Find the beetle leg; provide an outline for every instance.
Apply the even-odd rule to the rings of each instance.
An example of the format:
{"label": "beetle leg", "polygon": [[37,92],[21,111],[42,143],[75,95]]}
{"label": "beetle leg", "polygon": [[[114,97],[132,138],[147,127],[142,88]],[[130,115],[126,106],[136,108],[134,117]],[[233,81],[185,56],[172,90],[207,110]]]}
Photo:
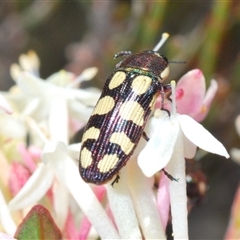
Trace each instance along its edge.
{"label": "beetle leg", "polygon": [[142,137],[147,141],[151,140],[150,139],[147,135],[145,131],[142,133]]}
{"label": "beetle leg", "polygon": [[175,178],[170,174],[163,168],[162,170],[167,177],[172,181],[174,181],[178,182],[179,179]]}
{"label": "beetle leg", "polygon": [[111,184],[112,187],[114,187],[114,184],[117,183],[118,183],[118,182],[120,178],[120,177],[121,176],[117,175],[113,182]]}

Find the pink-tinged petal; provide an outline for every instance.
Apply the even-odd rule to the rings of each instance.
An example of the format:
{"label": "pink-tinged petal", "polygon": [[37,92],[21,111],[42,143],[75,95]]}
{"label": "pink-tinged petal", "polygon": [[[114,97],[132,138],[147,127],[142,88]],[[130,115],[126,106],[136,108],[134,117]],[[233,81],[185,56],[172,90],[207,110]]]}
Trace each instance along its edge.
{"label": "pink-tinged petal", "polygon": [[157,204],[158,208],[164,229],[166,229],[169,217],[170,204],[169,187],[169,181],[168,177],[164,174],[161,174],[157,195]]}
{"label": "pink-tinged petal", "polygon": [[106,190],[105,186],[95,186],[93,190],[95,194],[99,201],[103,201],[102,200],[106,194]]}
{"label": "pink-tinged petal", "polygon": [[84,216],[82,222],[81,221],[80,232],[80,240],[87,240],[88,235],[92,225],[91,224],[88,219],[88,218]]}
{"label": "pink-tinged petal", "polygon": [[24,166],[21,163],[17,162],[13,162],[11,166],[11,168],[9,178],[9,187],[11,192],[13,196],[15,196],[25,184],[31,175],[30,171]]}
{"label": "pink-tinged petal", "polygon": [[178,82],[176,88],[176,95],[177,109],[178,113],[182,114],[186,114],[190,116],[194,115],[194,114],[198,113],[201,108],[204,98],[206,90],[205,81],[205,79],[203,75],[201,70],[197,69],[190,71],[181,78]]}
{"label": "pink-tinged petal", "polygon": [[36,146],[32,145],[30,146],[29,146],[28,150],[34,162],[39,162],[40,160],[42,149]]}
{"label": "pink-tinged petal", "polygon": [[0,188],[0,220],[1,229],[3,228],[7,234],[13,235],[14,234],[16,230],[16,226],[11,216],[9,209],[7,205],[4,197]]}
{"label": "pink-tinged petal", "polygon": [[69,120],[69,130],[71,134],[72,135],[73,135],[79,130],[84,127],[85,124],[76,119],[71,117]]}
{"label": "pink-tinged petal", "polygon": [[18,240],[9,235],[4,233],[0,232],[0,240]]}
{"label": "pink-tinged petal", "polygon": [[234,239],[240,239],[240,214],[239,216],[240,208],[240,187],[238,187],[237,193],[236,193],[232,207],[231,212],[231,217],[229,223],[229,225],[224,238],[225,240]]}
{"label": "pink-tinged petal", "polygon": [[18,146],[18,150],[24,162],[24,163],[28,168],[31,172],[35,172],[34,171],[36,168],[36,164],[28,150],[27,150],[25,145],[21,143]]}
{"label": "pink-tinged petal", "polygon": [[9,208],[12,210],[16,210],[31,206],[33,204],[34,204],[40,200],[46,193],[51,186],[53,181],[54,176],[52,171],[46,166],[42,163],[40,163],[38,167],[34,173],[31,176],[23,187],[18,193],[9,203]]}
{"label": "pink-tinged petal", "polygon": [[197,113],[192,115],[192,116],[195,120],[199,122],[203,121],[206,116],[207,115],[209,111],[213,100],[217,91],[218,87],[217,81],[213,80],[211,80],[210,85],[207,91],[201,107]]}
{"label": "pink-tinged petal", "polygon": [[12,114],[13,113],[13,109],[12,108],[5,98],[0,94],[0,108],[5,112],[8,114]]}
{"label": "pink-tinged petal", "polygon": [[72,214],[69,210],[68,215],[66,222],[64,231],[65,235],[65,239],[72,240],[80,239],[79,238],[79,234],[77,229],[75,225],[74,219]]}

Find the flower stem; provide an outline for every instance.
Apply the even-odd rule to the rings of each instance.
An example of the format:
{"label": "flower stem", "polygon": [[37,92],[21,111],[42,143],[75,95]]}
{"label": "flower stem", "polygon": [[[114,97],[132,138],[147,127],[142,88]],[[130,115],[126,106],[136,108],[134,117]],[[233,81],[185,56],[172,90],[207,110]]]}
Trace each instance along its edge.
{"label": "flower stem", "polygon": [[142,236],[138,225],[138,221],[136,216],[135,211],[131,197],[128,189],[127,182],[127,178],[126,167],[121,170],[121,177],[119,181],[112,186],[111,185],[111,184],[106,185],[107,189],[107,193],[110,206],[111,209],[121,238],[126,239],[142,239]]}

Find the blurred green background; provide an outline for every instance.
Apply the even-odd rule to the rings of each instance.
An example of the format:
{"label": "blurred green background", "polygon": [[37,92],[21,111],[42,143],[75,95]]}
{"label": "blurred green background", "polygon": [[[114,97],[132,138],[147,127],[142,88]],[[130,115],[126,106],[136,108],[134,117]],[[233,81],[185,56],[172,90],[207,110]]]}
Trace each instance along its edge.
{"label": "blurred green background", "polygon": [[[146,49],[152,49],[159,40],[163,32],[169,32],[170,38],[160,50],[171,60],[177,60],[186,61],[186,64],[170,64],[171,72],[169,79],[178,79],[190,69],[198,68],[202,70],[206,78],[207,86],[213,77],[218,81],[219,88],[210,113],[202,124],[227,147],[228,151],[233,147],[240,147],[240,136],[237,135],[234,124],[235,118],[240,112],[240,1],[150,1],[109,1],[75,1],[47,1],[19,1],[0,1],[0,89],[5,92],[13,83],[9,73],[9,68],[12,63],[17,62],[20,54],[32,49],[36,51],[41,61],[41,77],[45,78],[63,68],[78,74],[87,67],[95,66],[99,67],[99,72],[93,83],[100,88],[117,63],[113,58],[114,54],[122,50],[140,51]],[[202,168],[208,179],[208,190],[205,201],[201,205],[194,207],[189,216],[189,223],[190,239],[223,239],[229,220],[230,210],[235,192],[240,180],[240,166],[231,160],[209,154],[200,160]]]}

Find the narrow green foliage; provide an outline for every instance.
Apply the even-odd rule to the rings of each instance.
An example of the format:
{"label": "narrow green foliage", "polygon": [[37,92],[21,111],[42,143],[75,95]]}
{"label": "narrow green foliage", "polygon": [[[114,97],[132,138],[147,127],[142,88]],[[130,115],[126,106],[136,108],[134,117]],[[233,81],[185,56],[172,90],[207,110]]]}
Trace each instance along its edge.
{"label": "narrow green foliage", "polygon": [[[148,12],[144,17],[140,26],[139,35],[138,39],[140,40],[140,44],[139,45],[140,49],[144,48],[145,49],[149,48],[150,50],[152,47],[152,45],[160,35],[161,33],[161,29],[163,21],[164,13],[165,13],[166,1],[161,1],[159,2],[151,2],[150,8]],[[149,3],[149,2],[146,2],[146,8]]]}
{"label": "narrow green foliage", "polygon": [[212,73],[216,72],[216,69],[215,69],[220,52],[221,43],[225,33],[228,27],[228,14],[230,9],[231,1],[214,1],[213,3],[212,10],[211,14],[206,26],[205,35],[206,36],[204,45],[203,45],[200,57],[200,62],[199,66],[202,70],[207,80],[211,79],[212,75]]}

